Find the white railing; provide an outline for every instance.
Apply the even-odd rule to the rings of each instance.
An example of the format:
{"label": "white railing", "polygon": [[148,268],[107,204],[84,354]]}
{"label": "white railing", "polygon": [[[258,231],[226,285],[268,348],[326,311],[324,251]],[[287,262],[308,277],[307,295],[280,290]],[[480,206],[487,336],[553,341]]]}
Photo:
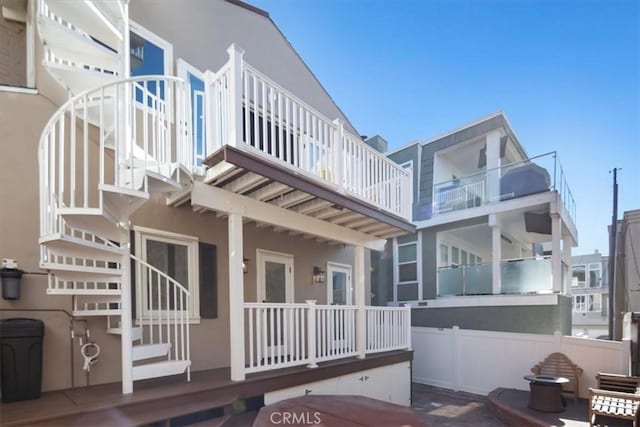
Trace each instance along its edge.
{"label": "white railing", "polygon": [[412,186],[411,173],[364,143],[361,138],[348,132],[340,120],[331,120],[262,73],[242,60],[242,54],[234,45],[229,48],[230,60],[216,73],[208,72],[206,76],[208,147],[210,154],[225,145],[234,146],[261,156],[320,182],[340,192],[346,193],[407,220],[411,220]]}
{"label": "white railing", "polygon": [[443,187],[435,189],[435,194],[436,200],[434,204],[434,214],[473,207],[479,206],[485,202],[486,198],[486,182],[484,178],[467,184],[463,184],[447,189]]}
{"label": "white railing", "polygon": [[[316,305],[314,300],[305,303],[292,304],[284,303],[244,303],[246,343],[245,372],[250,373],[302,365],[315,368],[319,362],[358,356],[356,322],[357,307],[341,305]],[[367,347],[361,354],[410,348],[410,307],[366,307],[367,319]]]}
{"label": "white railing", "polygon": [[163,272],[134,255],[129,255],[135,263],[137,296],[136,307],[136,316],[139,324],[142,328],[141,344],[169,344],[168,359],[190,361],[189,309],[190,305],[190,292],[181,284]]}
{"label": "white railing", "polygon": [[411,348],[411,310],[410,306],[400,307],[378,307],[368,306],[366,309],[366,326],[367,330],[366,349],[367,353],[371,353],[388,351]]}
{"label": "white railing", "polygon": [[167,177],[171,177],[173,165],[190,161],[188,149],[182,150],[175,147],[189,147],[189,138],[186,124],[189,111],[187,86],[181,79],[162,76],[145,76],[122,80],[80,93],[63,104],[47,123],[41,135],[39,150],[40,196],[40,228],[42,236],[62,232],[64,227],[58,213],[59,208],[103,208],[102,192],[98,191],[101,186],[107,185],[123,189],[146,192],[149,188],[145,171],[150,170]]}

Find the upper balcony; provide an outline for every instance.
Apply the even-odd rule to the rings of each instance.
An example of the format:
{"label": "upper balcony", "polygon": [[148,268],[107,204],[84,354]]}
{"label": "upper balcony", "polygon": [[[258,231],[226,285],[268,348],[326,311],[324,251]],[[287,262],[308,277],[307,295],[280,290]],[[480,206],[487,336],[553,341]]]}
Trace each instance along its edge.
{"label": "upper balcony", "polygon": [[[536,157],[513,161],[499,167],[437,183],[433,187],[432,212],[434,216],[456,211],[504,201],[549,191],[556,191],[559,195],[566,211],[571,220],[575,222],[575,203],[556,152],[551,152]],[[439,174],[457,175],[454,170],[442,171],[447,167],[445,162],[441,162]]]}
{"label": "upper balcony", "polygon": [[332,120],[247,63],[242,57],[244,52],[232,45],[229,49],[230,60],[215,73],[207,72],[205,76],[206,138],[207,155],[198,157],[197,153],[187,153],[189,164],[197,164],[204,156],[211,158],[204,162],[210,166],[215,163],[216,157],[228,159],[225,155],[229,152],[249,157],[253,164],[264,163],[310,184],[348,198],[355,199],[374,211],[390,216],[405,223],[411,221],[412,187],[411,171],[402,168],[394,162],[364,143],[360,137],[349,132],[340,120]]}

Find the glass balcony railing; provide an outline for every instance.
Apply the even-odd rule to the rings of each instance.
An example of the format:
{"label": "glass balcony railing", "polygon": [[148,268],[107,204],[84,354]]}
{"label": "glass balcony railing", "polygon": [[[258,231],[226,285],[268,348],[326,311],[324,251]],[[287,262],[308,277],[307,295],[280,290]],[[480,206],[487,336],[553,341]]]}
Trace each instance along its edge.
{"label": "glass balcony railing", "polygon": [[435,184],[433,188],[433,202],[429,213],[422,212],[423,218],[458,210],[471,208],[487,204],[549,191],[557,191],[560,195],[564,205],[571,219],[575,221],[575,203],[556,152],[546,154],[485,171],[457,179]]}
{"label": "glass balcony railing", "polygon": [[[552,293],[552,270],[550,257],[533,258],[501,261],[500,269],[501,279],[501,294],[519,294]],[[492,294],[492,263],[487,263],[463,266],[453,266],[440,268],[438,272],[438,296],[457,296],[488,295]]]}

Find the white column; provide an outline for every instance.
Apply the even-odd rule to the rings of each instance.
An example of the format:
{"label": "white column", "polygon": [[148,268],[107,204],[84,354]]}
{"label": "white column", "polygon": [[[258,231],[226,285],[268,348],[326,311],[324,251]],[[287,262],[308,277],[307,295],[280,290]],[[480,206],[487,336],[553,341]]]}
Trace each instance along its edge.
{"label": "white column", "polygon": [[356,314],[356,346],[358,354],[357,355],[358,358],[364,358],[366,353],[366,323],[365,300],[365,270],[364,247],[360,246],[354,246],[354,268],[355,304],[357,309]]}
{"label": "white column", "polygon": [[563,259],[566,270],[565,273],[564,293],[570,296],[571,292],[572,262],[571,258],[572,254],[572,240],[571,236],[567,233],[563,238],[563,246],[562,250],[563,254]]}
{"label": "white column", "polygon": [[121,289],[121,300],[120,304],[121,314],[120,326],[121,334],[122,390],[122,394],[128,394],[133,392],[133,373],[132,326],[131,275],[130,240],[129,229],[121,233],[120,245],[125,251],[122,256],[121,265],[122,276]]}
{"label": "white column", "polygon": [[230,126],[229,139],[226,143],[231,146],[237,146],[242,137],[242,67],[244,51],[235,44],[231,44],[227,50],[231,67],[229,75],[229,94],[230,98],[229,109],[229,122]]}
{"label": "white column", "polygon": [[501,261],[502,257],[501,248],[502,247],[501,230],[499,222],[495,214],[489,215],[489,224],[491,228],[492,236],[492,294],[501,294]]}
{"label": "white column", "polygon": [[313,368],[318,366],[316,362],[316,343],[317,339],[316,314],[316,300],[306,300],[307,308],[307,339],[309,363],[306,367]]}
{"label": "white column", "polygon": [[244,369],[245,363],[244,338],[244,304],[243,261],[243,216],[231,213],[228,217],[228,252],[229,270],[229,300],[230,346],[231,381],[241,381],[245,379],[245,374]]}
{"label": "white column", "polygon": [[554,293],[560,293],[562,289],[561,273],[562,265],[561,238],[562,224],[560,216],[558,213],[551,213],[552,243],[552,289]]}
{"label": "white column", "polygon": [[344,193],[346,190],[345,182],[343,178],[344,168],[343,142],[344,132],[343,122],[339,119],[335,119],[333,123],[335,127],[335,138],[333,141],[333,148],[332,152],[333,158],[333,171],[334,176],[332,178],[333,182],[337,185],[340,192]]}
{"label": "white column", "polygon": [[500,179],[501,173],[500,169],[501,164],[500,151],[500,146],[501,132],[497,130],[487,134],[486,139],[486,148],[487,192],[487,197],[489,201],[498,201],[500,196]]}

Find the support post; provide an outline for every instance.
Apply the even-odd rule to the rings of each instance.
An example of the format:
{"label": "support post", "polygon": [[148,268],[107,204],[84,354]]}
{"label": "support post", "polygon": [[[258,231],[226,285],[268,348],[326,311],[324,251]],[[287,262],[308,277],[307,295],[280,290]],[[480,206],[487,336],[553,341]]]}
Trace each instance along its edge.
{"label": "support post", "polygon": [[307,308],[307,334],[308,352],[309,364],[306,366],[310,368],[315,368],[318,366],[316,362],[316,345],[317,339],[316,316],[316,300],[306,300]]}
{"label": "support post", "polygon": [[501,250],[502,246],[501,229],[497,216],[493,214],[489,216],[489,224],[491,228],[492,236],[492,294],[501,294],[501,263],[502,257]]}
{"label": "support post", "polygon": [[245,379],[245,353],[244,344],[245,340],[244,327],[244,302],[243,263],[243,216],[232,212],[228,217],[228,239],[229,281],[229,311],[230,345],[231,381],[241,381]]}
{"label": "support post", "polygon": [[120,324],[121,336],[122,394],[129,394],[133,392],[133,370],[132,329],[133,325],[132,318],[131,266],[130,249],[130,234],[128,229],[121,232],[120,246],[126,251],[122,255],[120,268],[122,273],[120,304],[121,316]]}
{"label": "support post", "polygon": [[559,213],[551,213],[552,243],[552,289],[554,293],[560,293],[562,289],[562,262],[561,243],[562,225],[561,218]]}
{"label": "support post", "polygon": [[357,319],[356,322],[356,340],[357,358],[364,358],[366,354],[366,328],[365,293],[365,261],[364,257],[365,251],[363,246],[354,246],[354,272],[356,312]]}
{"label": "support post", "polygon": [[571,258],[572,254],[572,243],[573,241],[570,235],[567,233],[562,239],[563,241],[562,246],[563,256],[563,260],[564,268],[566,269],[565,274],[565,279],[563,283],[563,292],[568,295],[571,295],[572,291],[571,287],[572,267],[572,262]]}
{"label": "support post", "polygon": [[499,200],[500,196],[500,180],[501,172],[500,168],[501,164],[501,152],[500,148],[501,132],[498,130],[487,133],[486,140],[486,159],[487,181],[487,198],[489,202],[494,202]]}
{"label": "support post", "polygon": [[230,68],[229,79],[229,109],[230,107],[229,116],[230,130],[227,144],[234,147],[238,146],[242,139],[242,67],[244,51],[235,44],[231,44],[227,50],[229,57]]}
{"label": "support post", "polygon": [[343,158],[344,160],[343,149],[344,130],[343,123],[340,119],[335,119],[333,122],[335,126],[335,138],[333,142],[333,148],[332,152],[333,158],[333,172],[336,176],[332,179],[337,186],[339,191],[344,194],[346,189],[345,183],[343,177],[344,169]]}

